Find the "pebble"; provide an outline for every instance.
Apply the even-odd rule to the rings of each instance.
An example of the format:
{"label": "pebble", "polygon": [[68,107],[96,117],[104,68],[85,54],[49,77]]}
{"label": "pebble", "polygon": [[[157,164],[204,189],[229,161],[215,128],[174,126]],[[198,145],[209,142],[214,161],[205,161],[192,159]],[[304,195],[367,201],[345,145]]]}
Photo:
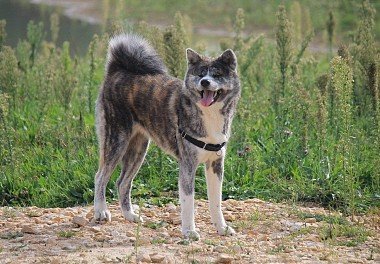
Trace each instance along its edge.
{"label": "pebble", "polygon": [[58,217],[54,217],[52,220],[53,223],[59,223],[65,220],[63,219],[65,218]]}
{"label": "pebble", "polygon": [[306,218],[305,221],[307,223],[316,223],[317,222],[315,218]]}
{"label": "pebble", "polygon": [[228,221],[234,221],[235,220],[235,216],[229,213],[228,212],[225,216],[225,220]]}
{"label": "pebble", "polygon": [[93,232],[96,233],[100,233],[101,232],[101,228],[98,226],[90,226],[86,228],[88,229],[88,230]]}
{"label": "pebble", "polygon": [[242,247],[239,245],[234,245],[232,248],[233,251],[238,253],[242,251]]}
{"label": "pebble", "polygon": [[158,236],[166,238],[171,236],[169,234],[168,232],[167,232],[163,232]]}
{"label": "pebble", "polygon": [[142,237],[141,237],[137,240],[136,240],[138,244],[138,246],[148,245],[152,243],[151,242],[148,238]]}
{"label": "pebble", "polygon": [[226,251],[227,249],[227,247],[225,246],[217,245],[219,246],[215,246],[213,250],[215,252],[222,253]]}
{"label": "pebble", "polygon": [[108,241],[112,239],[112,237],[105,235],[100,233],[100,234],[95,235],[94,240],[98,242],[103,242]]}
{"label": "pebble", "polygon": [[66,245],[62,247],[62,250],[70,251],[74,251],[78,248],[77,247],[70,245]]}
{"label": "pebble", "polygon": [[158,263],[162,262],[165,258],[165,256],[157,253],[153,253],[151,254],[150,255],[151,261],[154,263]]}
{"label": "pebble", "polygon": [[350,258],[346,261],[348,261],[348,263],[364,263],[362,260],[354,258]]}
{"label": "pebble", "polygon": [[129,230],[125,232],[126,236],[130,237],[134,237],[135,236],[135,232]]}
{"label": "pebble", "polygon": [[181,224],[181,218],[177,216],[176,217],[176,213],[174,217],[169,216],[170,218],[169,217],[169,222],[170,222],[175,225],[177,225]]}
{"label": "pebble", "polygon": [[144,262],[151,263],[151,258],[149,254],[148,253],[144,253],[140,255],[138,259],[138,261]]}
{"label": "pebble", "polygon": [[73,217],[76,215],[74,213],[70,211],[67,211],[63,213],[64,216]]}
{"label": "pebble", "polygon": [[83,227],[81,226],[85,226],[89,223],[87,219],[83,217],[78,216],[74,216],[72,222],[78,226]]}
{"label": "pebble", "polygon": [[170,203],[166,205],[166,210],[169,212],[176,212],[177,211],[177,207],[172,203]]}
{"label": "pebble", "polygon": [[60,264],[61,263],[61,259],[53,258],[55,259],[52,259],[50,263],[53,264]]}
{"label": "pebble", "polygon": [[215,263],[219,263],[226,264],[232,263],[232,262],[234,258],[231,256],[227,254],[223,253],[221,253],[218,257],[218,258]]}
{"label": "pebble", "polygon": [[37,234],[38,232],[36,229],[30,226],[26,226],[28,225],[24,226],[23,226],[21,230],[22,233],[31,234]]}
{"label": "pebble", "polygon": [[145,216],[150,217],[156,217],[157,216],[155,212],[150,210],[151,211],[144,211]]}
{"label": "pebble", "polygon": [[94,215],[94,210],[92,209],[86,214],[86,218],[88,219],[92,219]]}

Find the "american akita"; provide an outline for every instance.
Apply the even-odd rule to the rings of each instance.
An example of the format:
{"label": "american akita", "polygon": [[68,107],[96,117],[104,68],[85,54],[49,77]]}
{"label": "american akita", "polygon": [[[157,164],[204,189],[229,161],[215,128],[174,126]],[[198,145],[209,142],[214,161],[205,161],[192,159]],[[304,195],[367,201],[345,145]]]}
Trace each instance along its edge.
{"label": "american akita", "polygon": [[195,231],[194,214],[194,184],[196,169],[199,164],[205,163],[207,187],[211,219],[220,235],[234,235],[234,230],[226,224],[221,209],[221,196],[226,144],[230,136],[231,123],[240,94],[240,84],[237,72],[237,61],[233,50],[227,50],[221,55],[214,59],[200,55],[190,49],[186,49],[188,65],[185,81],[173,77],[168,74],[164,64],[156,52],[142,37],[131,34],[121,34],[110,39],[106,69],[106,74],[96,103],[96,125],[100,151],[99,168],[95,178],[94,217],[96,222],[111,221],[111,216],[107,208],[105,196],[106,186],[115,167],[120,162],[122,166],[122,171],[116,183],[122,212],[125,218],[131,221],[141,221],[138,215],[134,213],[130,198],[132,182],[143,161],[151,138],[162,149],[176,158],[179,164],[179,196],[181,207],[182,233],[186,237],[198,239],[200,235]]}

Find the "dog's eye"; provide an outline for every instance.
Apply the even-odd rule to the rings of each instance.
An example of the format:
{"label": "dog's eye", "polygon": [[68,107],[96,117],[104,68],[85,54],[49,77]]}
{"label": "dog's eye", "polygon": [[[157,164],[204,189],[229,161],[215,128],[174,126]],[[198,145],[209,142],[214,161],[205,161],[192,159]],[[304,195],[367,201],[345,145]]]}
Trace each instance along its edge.
{"label": "dog's eye", "polygon": [[213,72],[213,77],[216,78],[222,77],[223,73],[221,70],[217,70]]}
{"label": "dog's eye", "polygon": [[206,67],[202,67],[199,71],[198,73],[198,77],[202,78],[207,75],[208,69]]}

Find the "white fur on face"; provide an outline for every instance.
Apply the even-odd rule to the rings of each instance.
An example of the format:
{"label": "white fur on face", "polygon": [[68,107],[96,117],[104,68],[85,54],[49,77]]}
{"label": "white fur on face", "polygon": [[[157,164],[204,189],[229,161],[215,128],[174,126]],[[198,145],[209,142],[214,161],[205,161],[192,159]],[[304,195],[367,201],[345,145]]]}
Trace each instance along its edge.
{"label": "white fur on face", "polygon": [[218,82],[217,83],[212,75],[210,75],[210,71],[208,70],[207,74],[199,80],[197,88],[198,91],[200,91],[204,90],[204,88],[201,84],[201,81],[203,80],[207,80],[211,83],[210,84],[207,88],[207,90],[213,91],[217,91],[221,88]]}

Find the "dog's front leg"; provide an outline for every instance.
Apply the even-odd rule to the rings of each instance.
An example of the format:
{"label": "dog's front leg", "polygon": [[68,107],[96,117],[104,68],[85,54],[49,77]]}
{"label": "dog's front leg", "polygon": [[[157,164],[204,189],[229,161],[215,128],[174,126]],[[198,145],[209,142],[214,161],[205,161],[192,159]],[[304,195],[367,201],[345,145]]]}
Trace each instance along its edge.
{"label": "dog's front leg", "polygon": [[209,205],[212,223],[216,226],[217,232],[221,235],[231,235],[235,234],[234,229],[226,224],[221,208],[222,190],[222,186],[224,171],[224,157],[220,157],[219,159],[212,161],[208,161],[206,164],[206,172],[207,192],[209,201]]}
{"label": "dog's front leg", "polygon": [[195,230],[194,211],[194,189],[195,173],[197,165],[188,160],[180,162],[179,177],[179,195],[181,210],[182,234],[187,238],[195,240],[199,240],[200,236]]}

